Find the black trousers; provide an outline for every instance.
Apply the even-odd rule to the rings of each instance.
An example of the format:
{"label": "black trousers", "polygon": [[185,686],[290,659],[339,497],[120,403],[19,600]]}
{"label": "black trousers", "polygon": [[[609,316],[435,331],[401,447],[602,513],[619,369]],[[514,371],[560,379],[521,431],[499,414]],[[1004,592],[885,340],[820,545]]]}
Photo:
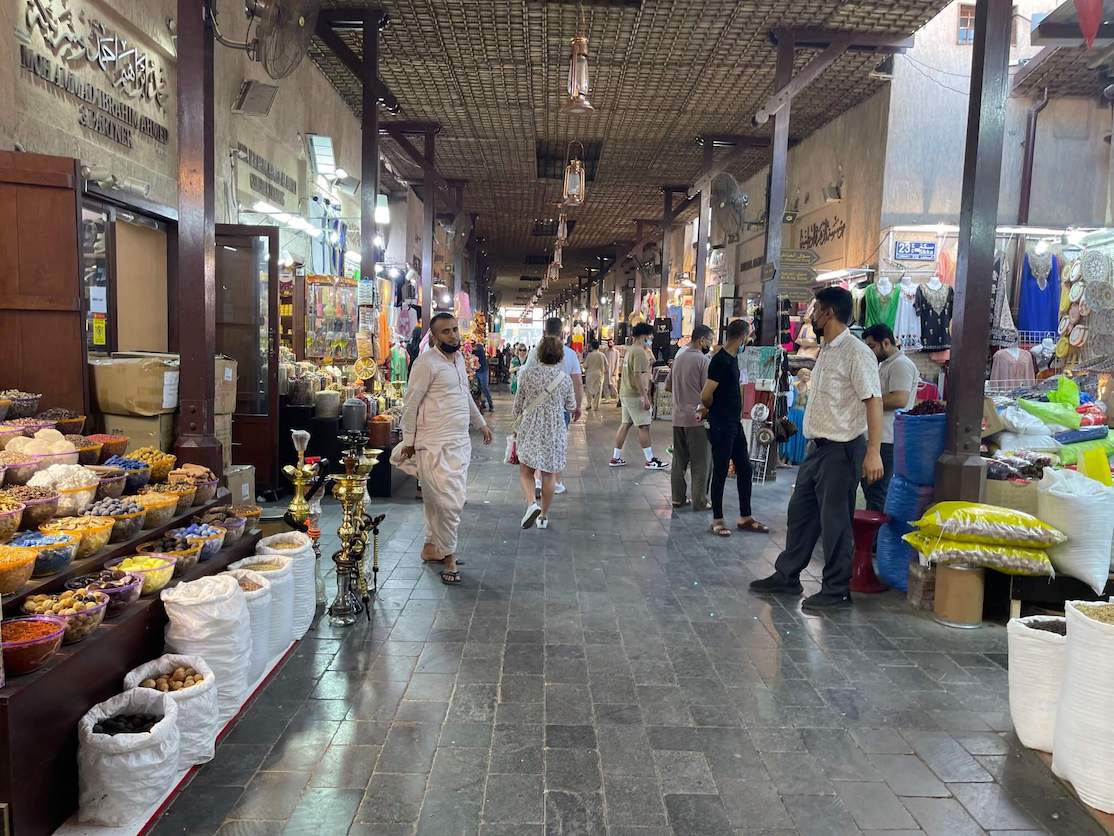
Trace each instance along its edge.
{"label": "black trousers", "polygon": [[878,512],[883,512],[888,488],[894,472],[894,444],[881,443],[880,448],[880,455],[883,463],[884,471],[883,478],[872,484],[868,484],[864,478],[861,482],[864,494],[867,509]]}
{"label": "black trousers", "polygon": [[822,592],[844,596],[849,593],[854,549],[852,523],[856,493],[866,452],[866,437],[861,436],[849,442],[814,441],[809,444],[806,456],[798,471],[796,484],[788,507],[786,548],[777,559],[775,569],[784,581],[795,582],[810,562],[817,542],[822,541],[824,560]]}
{"label": "black trousers", "polygon": [[739,502],[739,513],[741,517],[751,517],[752,471],[747,440],[740,421],[723,422],[709,422],[708,438],[711,446],[712,456],[711,501],[714,519],[724,518],[723,503],[723,496],[729,468],[729,462],[734,462]]}

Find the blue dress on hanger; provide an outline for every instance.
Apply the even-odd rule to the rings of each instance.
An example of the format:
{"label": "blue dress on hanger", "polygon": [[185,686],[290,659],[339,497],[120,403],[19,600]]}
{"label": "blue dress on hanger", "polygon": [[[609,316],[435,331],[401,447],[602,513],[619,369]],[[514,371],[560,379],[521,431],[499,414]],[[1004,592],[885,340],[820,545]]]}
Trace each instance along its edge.
{"label": "blue dress on hanger", "polygon": [[1051,256],[1051,266],[1043,291],[1032,269],[1028,253],[1023,264],[1019,311],[1017,326],[1019,331],[1036,332],[1042,335],[1046,333],[1053,335],[1058,334],[1060,298],[1059,261],[1055,256]]}

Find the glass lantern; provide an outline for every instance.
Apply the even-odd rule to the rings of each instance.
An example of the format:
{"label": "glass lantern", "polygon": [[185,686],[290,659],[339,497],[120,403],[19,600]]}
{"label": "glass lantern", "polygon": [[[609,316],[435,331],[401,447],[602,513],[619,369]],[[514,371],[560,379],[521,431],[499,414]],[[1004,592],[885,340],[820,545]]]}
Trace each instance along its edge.
{"label": "glass lantern", "polygon": [[[570,158],[565,170],[563,185],[561,206],[568,208],[582,206],[586,198],[586,181],[583,163],[578,157],[571,155],[571,148],[573,144],[580,145],[579,142],[570,143]],[[583,146],[581,145],[580,152],[583,156]]]}
{"label": "glass lantern", "polygon": [[570,40],[570,63],[567,86],[567,97],[562,104],[562,110],[569,113],[589,113],[595,110],[587,98],[590,88],[588,66],[588,37],[579,33]]}
{"label": "glass lantern", "polygon": [[568,234],[567,215],[563,213],[560,213],[557,231],[557,245],[562,246],[568,241]]}

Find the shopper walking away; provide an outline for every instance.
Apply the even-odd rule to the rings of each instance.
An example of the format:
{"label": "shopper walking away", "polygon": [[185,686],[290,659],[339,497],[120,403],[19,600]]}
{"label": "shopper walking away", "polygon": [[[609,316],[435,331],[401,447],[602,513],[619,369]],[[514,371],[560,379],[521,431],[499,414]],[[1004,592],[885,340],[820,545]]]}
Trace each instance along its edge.
{"label": "shopper walking away", "polygon": [[692,501],[694,510],[701,511],[708,509],[708,490],[711,453],[707,431],[699,415],[702,394],[707,378],[709,359],[708,355],[713,339],[712,328],[699,324],[694,330],[690,344],[676,355],[664,388],[672,394],[673,457],[671,473],[672,504],[675,509],[685,506],[688,502],[685,474],[691,467]]}
{"label": "shopper walking away", "polygon": [[645,460],[645,468],[649,470],[666,470],[670,465],[653,456],[650,427],[652,421],[649,378],[652,359],[650,347],[654,327],[647,323],[639,323],[632,328],[633,343],[627,350],[619,392],[622,412],[621,423],[616,435],[613,456],[609,463],[611,467],[625,466],[627,462],[622,458],[622,450],[631,426],[637,426],[639,441]]}
{"label": "shopper walking away", "polygon": [[514,355],[510,362],[510,377],[511,395],[517,394],[519,372],[525,365],[528,354],[528,352],[524,344],[517,344]]}
{"label": "shopper walking away", "polygon": [[447,584],[457,584],[461,581],[456,560],[457,534],[466,497],[467,475],[471,452],[469,426],[481,431],[485,445],[492,442],[492,434],[471,397],[464,358],[459,352],[461,344],[458,321],[451,314],[440,313],[431,318],[430,350],[420,354],[411,367],[408,391],[401,420],[403,436],[399,457],[402,461],[415,457],[418,477],[423,489],[423,508],[426,524],[425,544],[422,551],[423,561],[444,563],[440,579]]}
{"label": "shopper walking away", "polygon": [[[546,335],[538,346],[537,363],[521,372],[521,379],[512,410],[516,423],[516,444],[521,484],[528,505],[521,524],[524,529],[532,527],[547,528],[549,511],[556,483],[555,475],[565,469],[567,457],[567,427],[564,416],[577,408],[571,379],[563,369],[564,351],[557,337]],[[535,502],[535,487],[537,478],[541,483],[541,504]]]}
{"label": "shopper walking away", "polygon": [[604,381],[604,399],[617,399],[617,384],[616,380],[618,373],[619,356],[612,339],[608,339],[602,352],[606,361],[606,369]]}
{"label": "shopper walking away", "polygon": [[734,463],[739,504],[739,514],[735,527],[741,531],[753,533],[768,533],[768,527],[753,519],[751,509],[752,487],[752,467],[749,454],[749,445],[741,424],[743,400],[740,368],[738,356],[749,333],[749,325],[744,319],[736,319],[729,323],[725,331],[725,342],[711,359],[701,397],[702,405],[706,411],[712,455],[711,501],[714,520],[711,529],[714,534],[724,537],[730,536],[731,532],[726,525],[723,508],[723,496],[730,463]]}
{"label": "shopper walking away", "polygon": [[888,488],[893,475],[895,410],[912,408],[916,402],[917,383],[919,374],[915,364],[896,344],[892,330],[885,323],[878,323],[865,330],[862,339],[874,353],[879,363],[878,369],[882,396],[883,416],[882,435],[880,451],[884,471],[882,478],[872,483],[863,480],[862,485],[867,508],[879,512],[883,512]]}
{"label": "shopper walking away", "polygon": [[[575,398],[575,407],[571,414],[567,410],[564,419],[566,427],[572,422],[580,419],[584,397],[584,387],[580,360],[576,352],[562,341],[563,322],[558,316],[546,319],[544,326],[544,336],[553,336],[563,347],[562,369],[570,376]],[[538,363],[537,354],[541,343],[529,352],[525,366],[529,368]],[[561,479],[561,472],[555,474],[554,492],[561,495],[567,491]],[[542,485],[540,479],[536,483],[537,490],[541,491]]]}
{"label": "shopper walking away", "polygon": [[600,350],[600,342],[592,341],[589,346],[589,352],[586,357],[585,365],[587,380],[587,409],[599,409],[604,387],[604,382],[607,375],[607,359]]}
{"label": "shopper walking away", "polygon": [[476,373],[476,378],[480,393],[481,403],[486,402],[488,411],[493,411],[494,407],[490,387],[490,363],[483,344],[477,342],[473,347],[473,353],[479,364]]}
{"label": "shopper walking away", "polygon": [[812,325],[824,341],[812,374],[803,430],[809,441],[806,456],[798,471],[795,487],[788,507],[786,548],[777,559],[774,574],[749,584],[755,592],[798,595],[802,590],[799,577],[810,561],[817,541],[822,539],[825,564],[821,591],[803,601],[803,607],[818,608],[848,605],[851,601],[849,588],[853,555],[852,514],[860,476],[871,484],[883,476],[880,450],[883,412],[877,361],[868,347],[847,330],[852,310],[852,294],[843,288],[829,287],[817,292]]}

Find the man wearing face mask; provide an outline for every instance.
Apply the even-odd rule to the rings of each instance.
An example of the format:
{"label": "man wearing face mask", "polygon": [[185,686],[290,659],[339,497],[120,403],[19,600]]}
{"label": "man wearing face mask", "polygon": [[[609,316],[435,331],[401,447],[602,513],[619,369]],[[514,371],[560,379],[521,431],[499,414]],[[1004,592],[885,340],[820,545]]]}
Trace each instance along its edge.
{"label": "man wearing face mask", "polygon": [[691,467],[691,491],[693,510],[707,511],[710,458],[711,454],[707,432],[698,413],[701,402],[701,393],[708,378],[709,352],[714,334],[708,326],[698,325],[693,332],[690,344],[676,355],[665,385],[666,390],[672,393],[673,457],[671,476],[672,506],[678,509],[688,504],[685,472]]}
{"label": "man wearing face mask", "polygon": [[652,421],[649,378],[652,360],[650,348],[654,326],[644,322],[636,324],[632,330],[633,343],[627,351],[620,387],[620,401],[622,412],[621,424],[616,436],[613,456],[609,463],[609,467],[620,467],[628,464],[622,457],[622,450],[631,426],[637,426],[640,445],[645,459],[645,470],[666,470],[670,465],[653,456],[650,427]]}
{"label": "man wearing face mask", "polygon": [[481,431],[485,445],[491,444],[493,436],[470,394],[465,361],[460,353],[461,339],[457,320],[450,313],[439,313],[431,318],[430,349],[419,356],[412,366],[405,406],[401,419],[403,434],[402,447],[398,454],[401,460],[416,459],[417,475],[423,487],[423,509],[426,522],[426,535],[422,553],[423,561],[443,563],[442,582],[453,585],[461,582],[456,560],[457,534],[466,497],[467,475],[471,452],[469,426]]}
{"label": "man wearing face mask", "polygon": [[809,443],[806,458],[800,467],[788,509],[786,547],[775,562],[775,573],[750,584],[751,590],[764,593],[799,595],[802,591],[799,574],[809,565],[817,540],[822,540],[825,561],[821,591],[805,600],[801,606],[810,609],[849,606],[853,551],[852,516],[860,477],[869,484],[881,479],[884,470],[880,452],[883,430],[883,405],[877,360],[870,348],[847,330],[852,311],[852,296],[845,288],[831,287],[817,291],[812,325],[824,341],[812,373],[803,429]]}

